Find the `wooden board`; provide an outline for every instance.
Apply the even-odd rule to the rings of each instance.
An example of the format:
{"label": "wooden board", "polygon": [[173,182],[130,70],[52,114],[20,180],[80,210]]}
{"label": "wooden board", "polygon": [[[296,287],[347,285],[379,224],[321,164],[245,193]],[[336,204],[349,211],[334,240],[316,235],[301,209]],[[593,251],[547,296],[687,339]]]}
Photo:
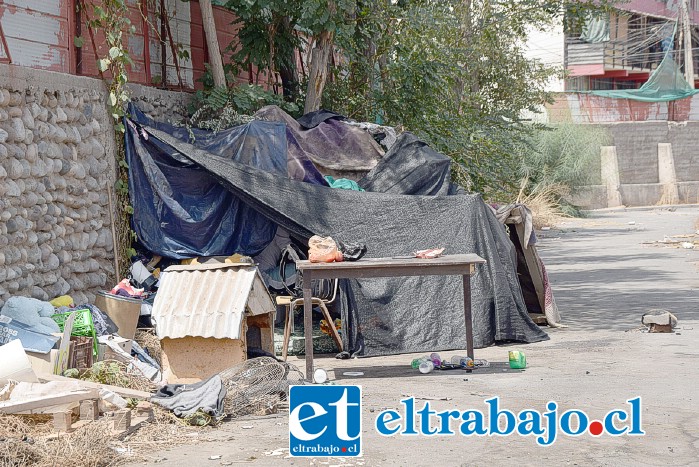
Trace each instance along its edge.
{"label": "wooden board", "polygon": [[23,412],[27,412],[31,413],[34,410],[39,410],[43,408],[65,404],[73,402],[78,402],[85,399],[99,398],[98,390],[93,388],[74,392],[36,398],[18,402],[8,401],[0,404],[0,413],[9,414],[13,414]]}
{"label": "wooden board", "polygon": [[476,264],[484,264],[485,260],[474,254],[454,254],[431,259],[426,259],[410,257],[395,257],[363,259],[353,262],[313,263],[307,260],[296,261],[296,266],[304,275],[305,280],[310,281],[314,279],[356,278],[439,275],[474,275]]}
{"label": "wooden board", "polygon": [[73,382],[78,381],[83,387],[95,389],[104,389],[115,393],[123,397],[149,400],[152,394],[148,392],[103,384],[88,381],[78,380],[57,375],[49,374],[38,374],[37,377],[41,382],[54,381],[71,381]]}

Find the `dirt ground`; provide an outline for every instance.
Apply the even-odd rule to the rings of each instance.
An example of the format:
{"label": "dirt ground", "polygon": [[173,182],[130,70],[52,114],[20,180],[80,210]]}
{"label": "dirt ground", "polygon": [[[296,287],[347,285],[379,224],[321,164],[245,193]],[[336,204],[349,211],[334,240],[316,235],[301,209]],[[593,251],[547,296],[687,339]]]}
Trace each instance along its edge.
{"label": "dirt ground", "polygon": [[[493,367],[470,374],[454,371],[422,375],[408,367],[412,355],[346,360],[322,357],[315,360],[337,384],[357,384],[363,386],[363,456],[359,458],[290,458],[288,454],[288,416],[284,414],[228,422],[205,436],[211,440],[151,453],[152,462],[167,466],[232,465],[396,465],[415,466],[510,465],[699,465],[699,251],[662,244],[645,244],[669,236],[695,233],[699,210],[695,207],[596,212],[585,219],[574,219],[540,235],[538,249],[549,271],[557,304],[567,328],[547,329],[551,340],[537,344],[497,346],[476,350],[476,357],[491,360]],[[434,409],[485,409],[484,399],[500,395],[501,406],[517,411],[528,408],[543,411],[548,400],[557,400],[561,411],[572,408],[584,409],[592,417],[601,417],[612,409],[626,407],[625,400],[641,395],[644,437],[560,436],[554,445],[540,448],[532,437],[465,437],[460,435],[433,437],[381,437],[374,428],[374,419],[381,408],[399,408],[405,394],[430,399]],[[670,310],[680,319],[676,331],[670,334],[651,334],[639,332],[641,314],[659,308]],[[524,372],[506,368],[508,350],[524,350],[529,365]],[[365,372],[363,377],[342,376],[348,370]],[[304,360],[291,358],[301,368]]]}

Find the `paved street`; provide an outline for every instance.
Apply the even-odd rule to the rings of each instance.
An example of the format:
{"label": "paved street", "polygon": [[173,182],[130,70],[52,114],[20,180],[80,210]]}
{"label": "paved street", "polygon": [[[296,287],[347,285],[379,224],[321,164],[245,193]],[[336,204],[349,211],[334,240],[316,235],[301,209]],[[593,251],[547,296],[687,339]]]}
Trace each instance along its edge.
{"label": "paved street", "polygon": [[[207,441],[152,453],[151,460],[162,465],[404,465],[408,466],[473,465],[699,465],[699,345],[699,251],[644,244],[674,235],[694,233],[699,212],[694,206],[674,210],[656,209],[598,212],[585,219],[575,219],[540,235],[539,251],[549,270],[556,299],[567,329],[548,329],[551,340],[537,344],[500,346],[477,350],[477,356],[494,362],[490,369],[471,374],[454,371],[422,375],[407,366],[413,355],[340,361],[329,357],[316,360],[337,383],[362,384],[364,392],[364,456],[357,459],[301,459],[288,457],[288,417],[283,415],[226,422],[220,429],[201,432]],[[465,437],[461,436],[381,437],[374,428],[375,415],[384,408],[401,408],[400,400],[407,395],[429,399],[434,409],[486,409],[484,399],[500,395],[501,406],[516,411],[529,408],[544,412],[547,401],[557,401],[560,411],[575,408],[585,410],[593,419],[603,417],[610,409],[627,408],[626,399],[642,396],[642,424],[647,436],[594,437],[586,433],[578,437],[560,436],[552,447],[539,447],[532,437]],[[657,307],[671,311],[681,320],[674,334],[650,334],[639,332],[641,314]],[[523,372],[510,370],[505,364],[508,350],[526,351],[529,367]],[[343,371],[364,371],[364,377],[343,377]],[[212,455],[221,455],[221,460],[206,460]],[[301,368],[304,360],[292,359]]]}

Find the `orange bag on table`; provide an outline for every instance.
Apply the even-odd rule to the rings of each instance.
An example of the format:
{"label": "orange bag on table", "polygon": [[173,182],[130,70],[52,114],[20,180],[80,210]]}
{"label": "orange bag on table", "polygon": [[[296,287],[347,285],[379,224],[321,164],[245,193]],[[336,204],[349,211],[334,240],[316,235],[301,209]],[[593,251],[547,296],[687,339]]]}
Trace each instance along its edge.
{"label": "orange bag on table", "polygon": [[314,263],[321,262],[329,262],[342,261],[343,257],[341,252],[338,249],[336,242],[330,237],[322,237],[315,235],[309,239],[309,260]]}

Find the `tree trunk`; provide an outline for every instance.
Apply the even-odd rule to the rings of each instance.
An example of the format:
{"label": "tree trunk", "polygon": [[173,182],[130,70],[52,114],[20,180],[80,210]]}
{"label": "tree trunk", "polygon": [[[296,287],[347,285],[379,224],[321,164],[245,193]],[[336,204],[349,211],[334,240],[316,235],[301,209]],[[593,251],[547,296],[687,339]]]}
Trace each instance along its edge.
{"label": "tree trunk", "polygon": [[[288,100],[292,101],[299,95],[299,82],[298,71],[296,65],[296,49],[291,48],[287,52],[285,56],[280,57],[279,74],[282,80],[283,96]],[[289,17],[284,17],[281,23],[284,35],[292,36],[294,33]]]}
{"label": "tree trunk", "polygon": [[333,39],[333,33],[326,31],[322,31],[316,38],[314,47],[312,51],[309,67],[309,76],[306,99],[304,109],[304,114],[318,110],[320,107],[323,91],[328,73],[328,67],[330,55],[332,53]]}
{"label": "tree trunk", "polygon": [[226,87],[226,82],[217,35],[213,14],[211,0],[200,0],[199,2],[202,15],[203,23],[209,55],[209,61],[211,68],[214,83],[216,87]]}

